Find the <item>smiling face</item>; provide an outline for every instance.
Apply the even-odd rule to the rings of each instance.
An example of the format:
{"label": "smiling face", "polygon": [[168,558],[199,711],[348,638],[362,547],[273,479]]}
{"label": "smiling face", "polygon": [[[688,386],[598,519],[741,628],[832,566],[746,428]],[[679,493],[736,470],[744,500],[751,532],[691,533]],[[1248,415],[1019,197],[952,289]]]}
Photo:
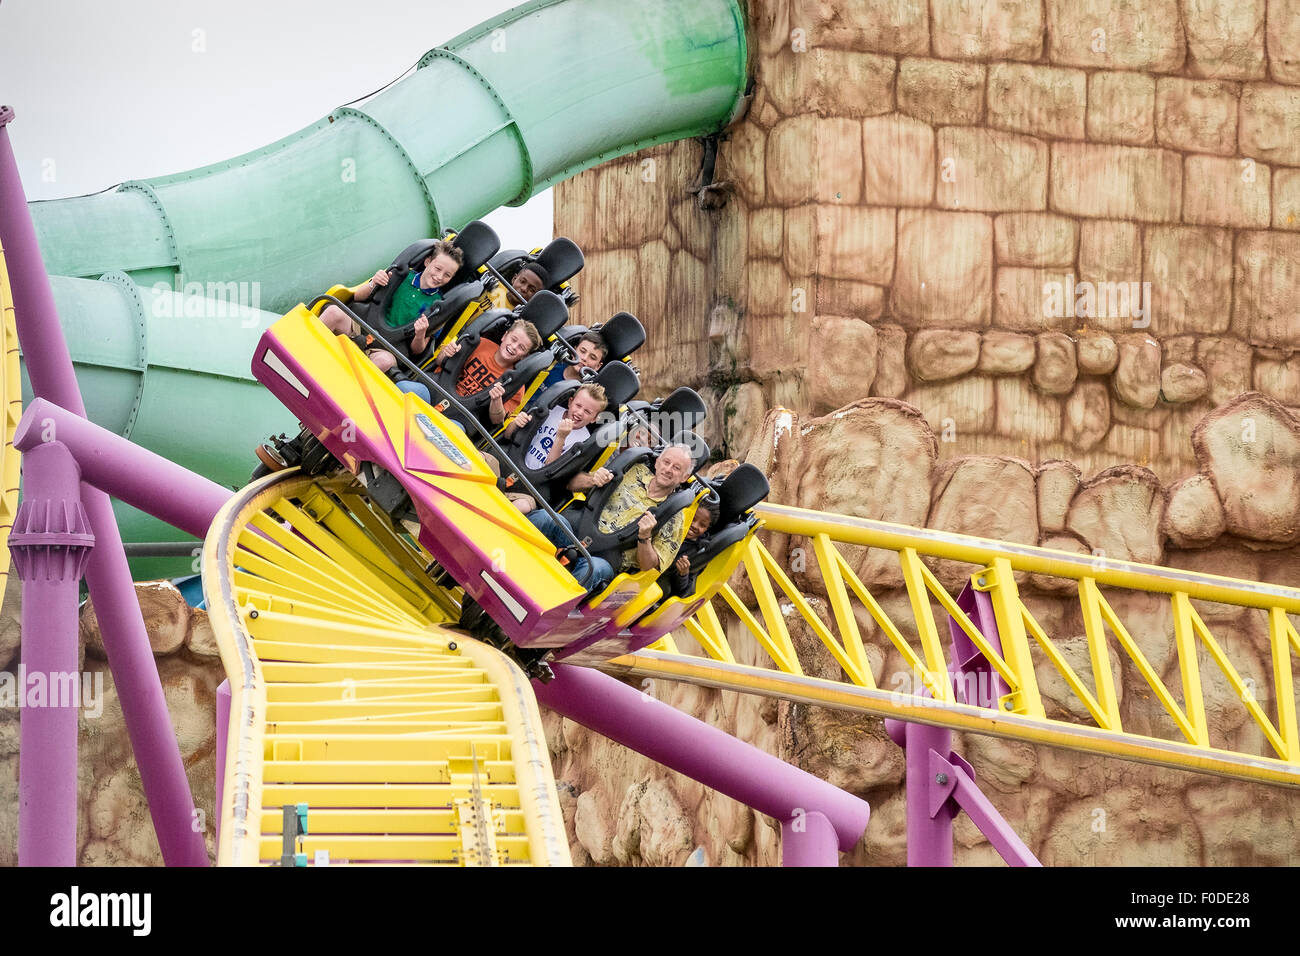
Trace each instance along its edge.
{"label": "smiling face", "polygon": [[426,259],[420,282],[422,288],[428,289],[441,287],[455,275],[459,268],[454,259],[446,255],[434,255]]}
{"label": "smiling face", "polygon": [[512,367],[532,350],[532,344],[527,333],[519,329],[513,329],[504,335],[496,356],[496,361],[503,366]]}
{"label": "smiling face", "polygon": [[520,270],[511,283],[512,286],[527,303],[542,289],[542,281],[530,270],[526,268]]}
{"label": "smiling face", "polygon": [[594,370],[599,370],[604,363],[604,352],[594,343],[586,341],[580,341],[576,349],[580,366]]}
{"label": "smiling face", "polygon": [[708,531],[712,523],[712,515],[703,508],[699,508],[694,514],[690,528],[688,530],[686,537],[691,540],[695,540]]}
{"label": "smiling face", "polygon": [[679,446],[669,446],[659,457],[655,466],[655,472],[656,478],[661,487],[677,485],[689,475],[692,463],[691,455],[687,450]]}
{"label": "smiling face", "polygon": [[577,392],[569,402],[567,416],[573,423],[575,429],[581,428],[591,423],[603,409],[603,404],[585,392]]}

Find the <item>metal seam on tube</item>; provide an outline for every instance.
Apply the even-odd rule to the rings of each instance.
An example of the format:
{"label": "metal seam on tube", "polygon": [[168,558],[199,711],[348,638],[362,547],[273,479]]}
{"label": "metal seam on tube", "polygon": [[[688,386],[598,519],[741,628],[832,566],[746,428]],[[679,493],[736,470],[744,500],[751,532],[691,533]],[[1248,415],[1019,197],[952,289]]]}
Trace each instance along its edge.
{"label": "metal seam on tube", "polygon": [[431,62],[435,59],[446,59],[458,65],[475,77],[499,106],[508,125],[512,130],[520,154],[522,169],[522,186],[520,191],[507,205],[521,205],[533,195],[533,165],[531,155],[521,129],[513,113],[492,84],[473,64],[449,50],[437,48],[424,55]]}
{"label": "metal seam on tube", "polygon": [[178,270],[183,271],[180,259],[179,243],[176,238],[171,220],[155,188],[156,184],[138,180],[132,180],[120,185],[117,192],[137,191],[143,193],[158,212],[167,240],[171,262]]}
{"label": "metal seam on tube", "polygon": [[[154,188],[185,183],[206,178],[214,173],[230,171],[251,165],[257,160],[284,151],[330,125],[330,118],[326,116],[271,143],[242,154],[189,170],[150,178],[149,182]],[[63,200],[43,200],[37,202],[58,202]]]}
{"label": "metal seam on tube", "polygon": [[[501,24],[517,22],[520,16],[517,8],[512,8],[474,26],[458,35],[436,49],[454,50],[467,45],[489,34]],[[567,0],[536,0],[530,7],[528,15],[567,2]],[[426,59],[436,51],[430,50],[416,67],[423,68]]]}
{"label": "metal seam on tube", "polygon": [[424,176],[417,167],[404,145],[386,128],[369,114],[352,107],[341,107],[333,112],[331,116],[348,116],[356,118],[376,129],[394,146],[402,160],[413,173],[426,200],[430,212],[433,218],[434,232],[442,232],[443,222],[433,195]]}
{"label": "metal seam on tube", "polygon": [[122,437],[130,439],[137,422],[145,389],[149,363],[148,358],[148,318],[139,286],[124,273],[114,272],[102,275],[99,281],[106,282],[123,290],[124,296],[132,305],[137,321],[137,366],[138,378],[135,396],[132,402],[125,424],[120,433]]}

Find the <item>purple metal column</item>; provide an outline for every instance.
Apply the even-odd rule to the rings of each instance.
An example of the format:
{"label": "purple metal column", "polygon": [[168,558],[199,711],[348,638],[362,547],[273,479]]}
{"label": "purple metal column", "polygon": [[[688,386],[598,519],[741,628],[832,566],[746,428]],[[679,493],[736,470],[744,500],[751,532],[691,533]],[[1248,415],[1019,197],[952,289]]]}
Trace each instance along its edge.
{"label": "purple metal column", "polygon": [[[203,835],[192,830],[194,804],[145,629],[118,530],[107,495],[85,487],[81,499],[98,545],[91,553],[85,574],[98,617],[110,666],[163,857],[168,865],[208,865]],[[84,408],[42,260],[7,131],[14,114],[8,107],[0,107],[0,234],[11,282],[20,344],[34,393],[84,418]]]}
{"label": "purple metal column", "polygon": [[[631,687],[605,674],[572,665],[552,664],[556,677],[549,683],[532,683],[538,700],[546,706],[642,754],[791,826],[801,816],[812,836],[805,847],[795,851],[796,858],[834,866],[838,857],[824,853],[823,847],[848,851],[856,844],[866,829],[870,811],[866,802]],[[825,827],[814,816],[826,821],[835,840],[827,840]]]}
{"label": "purple metal column", "polygon": [[83,481],[100,490],[199,538],[204,537],[215,515],[231,496],[229,490],[50,402],[37,397],[25,410],[14,435],[14,447],[23,452],[38,446],[51,435],[68,448],[80,467]]}
{"label": "purple metal column", "polygon": [[[82,684],[79,669],[78,604],[79,582],[94,542],[80,499],[80,475],[74,459],[60,443],[50,443],[33,450],[23,461],[26,492],[8,541],[14,566],[22,581],[21,677],[18,687],[20,714],[18,863],[22,866],[76,866],[77,856],[78,713]],[[44,691],[34,700],[38,686]]]}
{"label": "purple metal column", "polygon": [[885,725],[892,738],[906,751],[906,786],[907,850],[909,866],[951,866],[953,861],[952,822],[957,808],[950,801],[944,800],[936,807],[932,806],[931,794],[936,786],[944,786],[948,781],[937,781],[930,776],[930,751],[946,757],[951,753],[951,733],[948,729],[887,719]]}
{"label": "purple metal column", "polygon": [[782,865],[789,867],[838,867],[838,840],[834,827],[824,815],[817,811],[811,811],[782,822]]}

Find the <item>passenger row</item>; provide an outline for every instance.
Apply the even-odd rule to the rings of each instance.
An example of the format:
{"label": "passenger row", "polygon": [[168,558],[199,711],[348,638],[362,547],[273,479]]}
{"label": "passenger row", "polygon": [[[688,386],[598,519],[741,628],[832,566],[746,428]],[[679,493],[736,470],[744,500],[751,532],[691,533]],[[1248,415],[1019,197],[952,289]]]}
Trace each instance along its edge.
{"label": "passenger row", "polygon": [[[629,358],[645,343],[645,330],[633,314],[621,312],[594,328],[569,324],[569,308],[578,298],[568,281],[585,265],[580,248],[563,237],[532,253],[500,251],[495,232],[479,221],[448,237],[411,244],[389,267],[353,289],[332,288],[336,302],[318,314],[329,330],[348,337],[406,391],[474,436],[482,427],[509,461],[502,463],[478,441],[506,496],[556,547],[558,556],[593,595],[600,593],[621,574],[657,578],[663,597],[691,598],[701,569],[728,546],[742,540],[756,521],[748,512],[769,490],[759,469],[732,461],[708,464],[709,446],[694,432],[707,410],[696,392],[682,387],[660,402],[635,401],[641,383]],[[572,547],[576,538],[589,554]]]}

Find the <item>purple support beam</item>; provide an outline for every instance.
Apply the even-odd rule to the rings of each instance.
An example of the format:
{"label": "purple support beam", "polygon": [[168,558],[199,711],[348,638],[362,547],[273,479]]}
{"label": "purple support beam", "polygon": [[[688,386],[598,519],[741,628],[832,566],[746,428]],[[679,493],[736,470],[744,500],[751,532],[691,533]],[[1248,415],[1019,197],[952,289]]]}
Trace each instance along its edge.
{"label": "purple support beam", "polygon": [[908,866],[952,866],[952,821],[959,810],[964,810],[1006,862],[1014,866],[1037,866],[1041,864],[979,788],[971,764],[950,750],[951,732],[946,729],[887,719],[886,728],[893,740],[905,749],[906,757],[906,778]]}
{"label": "purple support beam", "polygon": [[[555,679],[547,684],[533,683],[538,702],[662,764],[781,821],[790,829],[800,817],[811,836],[806,849],[796,849],[796,857],[815,860],[822,865],[837,863],[823,851],[826,845],[846,851],[854,848],[870,820],[868,803],[686,714],[605,674],[572,665],[553,664]],[[826,843],[826,825],[835,838]]]}
{"label": "purple support beam", "polygon": [[837,835],[833,826],[825,815],[817,811],[811,811],[782,822],[782,865],[788,867],[837,867],[839,863]]}
{"label": "purple support beam", "polygon": [[61,444],[53,443],[37,448],[23,460],[27,490],[8,541],[14,567],[22,581],[21,675],[17,688],[21,708],[19,774],[19,866],[76,866],[77,856],[78,709],[83,694],[79,664],[78,605],[79,582],[94,541],[80,499],[80,475],[74,459]]}
{"label": "purple support beam", "polygon": [[936,806],[932,796],[935,787],[943,787],[948,781],[932,777],[929,759],[931,753],[951,755],[951,733],[949,729],[886,719],[886,727],[891,736],[906,752],[907,849],[909,866],[951,866],[953,861],[952,821],[958,809],[949,801],[943,800]]}
{"label": "purple support beam", "polygon": [[216,771],[214,810],[215,818],[214,824],[215,842],[220,843],[220,826],[223,796],[227,745],[232,694],[228,680],[223,680],[216,690],[216,747],[215,751]]}
{"label": "purple support beam", "polygon": [[1005,861],[1012,866],[1041,866],[1041,864],[983,793],[975,782],[972,769],[968,763],[955,754],[950,755],[952,759],[946,759],[931,751],[929,765],[930,776],[937,781],[943,778],[942,789],[931,794],[931,807],[938,801],[954,803],[964,810]]}
{"label": "purple support beam", "polygon": [[80,467],[83,481],[106,493],[201,539],[205,537],[212,520],[231,495],[231,491],[50,402],[38,397],[27,407],[15,433],[14,448],[26,452],[46,441],[55,440],[67,446]]}
{"label": "purple support beam", "polygon": [[[163,857],[168,865],[208,865],[203,835],[192,828],[194,804],[122,546],[121,537],[106,493],[83,487],[82,502],[96,541],[85,574],[101,627],[105,648]],[[0,106],[0,234],[12,287],[19,340],[35,395],[84,417],[85,411],[55,307],[7,131],[14,111]]]}

